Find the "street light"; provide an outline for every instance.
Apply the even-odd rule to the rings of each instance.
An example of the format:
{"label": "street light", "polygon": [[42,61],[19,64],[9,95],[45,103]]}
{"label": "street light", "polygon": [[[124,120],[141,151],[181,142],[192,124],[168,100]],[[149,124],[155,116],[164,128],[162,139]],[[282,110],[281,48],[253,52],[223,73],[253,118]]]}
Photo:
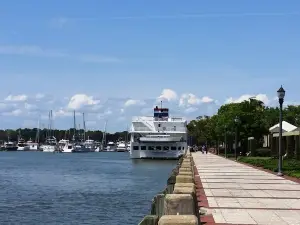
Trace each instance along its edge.
{"label": "street light", "polygon": [[239,119],[237,115],[234,120],[235,124],[235,159],[237,162],[237,152],[238,138],[238,127]]}
{"label": "street light", "polygon": [[277,175],[280,176],[281,176],[283,175],[282,170],[282,107],[284,100],[285,95],[285,91],[282,86],[281,86],[277,92],[280,107],[279,122],[279,148],[278,153],[279,157],[278,162],[278,171]]}
{"label": "street light", "polygon": [[224,139],[225,145],[225,158],[227,158],[227,125],[225,125],[225,139],[224,137],[225,141]]}

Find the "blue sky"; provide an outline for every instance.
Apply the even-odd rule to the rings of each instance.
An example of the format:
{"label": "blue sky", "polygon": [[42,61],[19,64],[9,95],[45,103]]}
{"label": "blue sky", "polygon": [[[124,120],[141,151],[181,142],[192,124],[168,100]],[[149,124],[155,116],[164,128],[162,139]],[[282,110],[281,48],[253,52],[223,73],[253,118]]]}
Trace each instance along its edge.
{"label": "blue sky", "polygon": [[[218,107],[226,102],[241,100],[248,96],[257,96],[268,104],[275,104],[276,91],[282,83],[287,92],[286,103],[297,104],[299,100],[297,89],[299,84],[300,34],[300,1],[290,0],[288,4],[278,0],[247,0],[182,1],[98,0],[92,1],[66,0],[62,1],[54,0],[43,1],[33,0],[22,1],[12,0],[1,3],[0,12],[0,75],[3,81],[0,90],[0,109],[1,117],[0,128],[30,127],[35,125],[39,114],[44,120],[47,110],[53,109],[55,116],[55,125],[59,128],[67,127],[71,124],[70,111],[75,109],[79,112],[86,112],[90,129],[102,129],[105,120],[108,120],[108,131],[124,130],[133,115],[148,114],[159,97],[173,110],[173,114],[182,114],[191,120],[199,115],[215,113]],[[125,104],[128,99],[130,104]]]}

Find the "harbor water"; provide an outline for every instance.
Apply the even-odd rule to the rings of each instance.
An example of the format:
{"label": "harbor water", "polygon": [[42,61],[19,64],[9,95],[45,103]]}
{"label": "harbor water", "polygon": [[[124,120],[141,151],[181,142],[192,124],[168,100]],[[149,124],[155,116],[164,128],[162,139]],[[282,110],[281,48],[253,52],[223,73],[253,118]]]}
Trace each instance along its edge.
{"label": "harbor water", "polygon": [[119,225],[137,225],[144,215],[149,213],[152,198],[165,187],[168,176],[178,161],[134,160],[129,159],[129,153],[104,152],[96,153],[67,154],[34,152],[0,152],[0,224],[19,225],[62,224],[71,225],[76,224]]}

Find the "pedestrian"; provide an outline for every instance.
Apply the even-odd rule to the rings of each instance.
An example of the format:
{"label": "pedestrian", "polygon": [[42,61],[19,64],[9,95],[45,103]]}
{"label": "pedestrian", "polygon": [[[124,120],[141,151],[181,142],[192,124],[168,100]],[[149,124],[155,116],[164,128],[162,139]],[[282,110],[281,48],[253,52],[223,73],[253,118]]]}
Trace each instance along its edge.
{"label": "pedestrian", "polygon": [[205,148],[205,146],[203,144],[201,148],[202,154],[204,154]]}
{"label": "pedestrian", "polygon": [[208,150],[206,145],[204,145],[204,150],[207,155],[208,151]]}

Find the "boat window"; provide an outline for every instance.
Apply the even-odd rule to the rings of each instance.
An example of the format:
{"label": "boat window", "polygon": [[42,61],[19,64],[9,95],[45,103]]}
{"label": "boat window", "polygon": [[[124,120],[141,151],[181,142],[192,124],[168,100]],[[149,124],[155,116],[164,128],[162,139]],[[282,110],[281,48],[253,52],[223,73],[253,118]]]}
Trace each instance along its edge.
{"label": "boat window", "polygon": [[182,150],[184,150],[184,147],[182,147]]}
{"label": "boat window", "polygon": [[176,126],[174,126],[174,131],[176,131]]}
{"label": "boat window", "polygon": [[161,146],[156,146],[156,150],[161,150]]}
{"label": "boat window", "polygon": [[141,146],[141,150],[146,150],[146,146]]}
{"label": "boat window", "polygon": [[148,146],[148,150],[154,150],[154,147],[152,146]]}
{"label": "boat window", "polygon": [[179,145],[178,150],[181,150],[181,147]]}
{"label": "boat window", "polygon": [[133,150],[139,150],[139,146],[133,146]]}
{"label": "boat window", "polygon": [[165,150],[169,150],[169,146],[164,146],[163,150],[164,149]]}
{"label": "boat window", "polygon": [[171,150],[176,150],[176,148],[177,147],[173,146],[172,145]]}

